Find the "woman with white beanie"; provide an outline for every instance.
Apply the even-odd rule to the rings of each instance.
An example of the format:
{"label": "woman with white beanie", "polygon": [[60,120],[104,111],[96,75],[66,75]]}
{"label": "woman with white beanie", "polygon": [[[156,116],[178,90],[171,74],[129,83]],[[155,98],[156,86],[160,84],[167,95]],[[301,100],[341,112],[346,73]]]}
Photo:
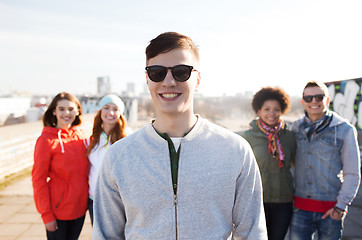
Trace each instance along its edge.
{"label": "woman with white beanie", "polygon": [[123,101],[118,96],[111,94],[103,97],[98,104],[99,110],[95,115],[92,133],[88,142],[87,153],[90,164],[89,179],[89,196],[88,205],[92,226],[93,224],[93,202],[97,180],[100,169],[102,165],[103,159],[107,149],[116,141],[126,136],[126,120],[123,114],[125,107]]}

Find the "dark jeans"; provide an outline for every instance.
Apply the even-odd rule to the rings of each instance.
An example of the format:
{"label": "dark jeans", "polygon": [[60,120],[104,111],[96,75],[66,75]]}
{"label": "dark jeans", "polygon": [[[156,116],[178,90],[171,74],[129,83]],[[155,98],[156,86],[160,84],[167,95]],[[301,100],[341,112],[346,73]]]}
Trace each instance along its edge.
{"label": "dark jeans", "polygon": [[269,240],[284,240],[286,234],[288,230],[291,220],[293,205],[292,201],[291,203],[264,203],[264,208],[265,212],[268,237]]}
{"label": "dark jeans", "polygon": [[92,227],[93,225],[93,200],[89,198],[88,199],[88,208],[91,221]]}
{"label": "dark jeans", "polygon": [[58,228],[55,232],[46,231],[48,240],[77,240],[81,232],[84,223],[85,217],[85,215],[77,219],[71,220],[57,220],[56,219]]}

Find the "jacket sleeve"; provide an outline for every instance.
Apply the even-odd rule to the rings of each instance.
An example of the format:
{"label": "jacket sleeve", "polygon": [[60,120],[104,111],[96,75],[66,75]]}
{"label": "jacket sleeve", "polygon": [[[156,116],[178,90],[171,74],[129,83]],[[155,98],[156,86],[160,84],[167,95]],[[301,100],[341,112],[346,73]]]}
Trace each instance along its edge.
{"label": "jacket sleeve", "polygon": [[115,180],[112,166],[110,159],[109,150],[106,154],[102,167],[101,167],[97,183],[94,201],[94,223],[93,228],[92,239],[118,239],[123,240],[125,239],[124,230],[126,221],[125,212],[124,206]]}
{"label": "jacket sleeve", "polygon": [[291,158],[291,163],[293,169],[295,166],[295,159],[297,146],[295,137],[295,133],[293,132],[291,132],[291,134],[292,138],[290,143],[288,144],[290,144]]}
{"label": "jacket sleeve", "polygon": [[235,240],[248,239],[267,239],[267,235],[265,219],[262,197],[262,187],[259,169],[250,145],[245,142],[245,150],[241,156],[242,160],[242,165],[239,177],[238,177],[236,185],[235,200],[233,211],[233,221],[234,227],[233,236]]}
{"label": "jacket sleeve", "polygon": [[343,169],[343,179],[342,186],[338,194],[337,198],[337,202],[336,206],[342,209],[347,209],[348,205],[350,205],[357,193],[359,187],[361,175],[360,174],[360,152],[358,143],[357,138],[357,131],[352,125],[344,140],[343,145],[341,151],[341,158],[343,166],[342,171]]}
{"label": "jacket sleeve", "polygon": [[34,162],[32,172],[33,193],[36,207],[42,218],[44,223],[45,224],[55,220],[56,219],[51,209],[50,197],[49,184],[47,180],[49,176],[49,172],[51,159],[51,156],[49,140],[39,137],[36,143],[34,151]]}

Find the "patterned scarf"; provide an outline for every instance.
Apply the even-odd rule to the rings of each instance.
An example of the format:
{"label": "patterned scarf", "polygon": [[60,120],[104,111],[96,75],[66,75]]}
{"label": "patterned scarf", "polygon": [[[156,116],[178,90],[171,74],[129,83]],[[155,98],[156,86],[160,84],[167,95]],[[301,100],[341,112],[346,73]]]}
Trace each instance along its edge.
{"label": "patterned scarf", "polygon": [[315,135],[322,131],[329,126],[330,123],[333,117],[332,112],[327,110],[325,116],[320,119],[314,122],[311,121],[306,112],[305,113],[304,122],[303,120],[302,126],[307,134],[308,141],[310,142],[312,135]]}
{"label": "patterned scarf", "polygon": [[279,164],[278,163],[279,167],[280,168],[284,166],[283,160],[284,162],[285,155],[284,150],[280,142],[278,135],[280,131],[284,129],[285,125],[284,121],[283,120],[279,120],[279,122],[277,126],[273,127],[268,126],[266,123],[261,120],[261,118],[258,118],[256,122],[257,125],[260,130],[265,134],[269,141],[268,146],[268,152],[271,154],[278,160]]}

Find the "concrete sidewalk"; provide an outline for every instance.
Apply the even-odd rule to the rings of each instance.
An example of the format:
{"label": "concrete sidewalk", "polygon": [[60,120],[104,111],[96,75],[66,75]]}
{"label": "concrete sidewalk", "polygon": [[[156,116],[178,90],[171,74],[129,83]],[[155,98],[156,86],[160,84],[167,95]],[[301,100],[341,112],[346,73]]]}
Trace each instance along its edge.
{"label": "concrete sidewalk", "polygon": [[[39,214],[36,210],[33,199],[31,177],[28,176],[20,180],[16,180],[10,185],[0,191],[0,239],[5,240],[25,240],[46,239],[45,228]],[[342,239],[347,240],[362,240],[362,191],[360,187],[359,192],[352,205],[349,209],[349,212],[344,223],[344,234]],[[89,216],[87,211],[86,219],[79,240],[87,240],[91,239],[91,232],[92,230]]]}
{"label": "concrete sidewalk", "polygon": [[[20,180],[15,180],[7,187],[0,191],[0,240],[33,240],[46,239],[46,233],[45,228],[39,213],[36,210],[33,198],[31,178],[32,177],[28,176]],[[86,219],[79,240],[90,240],[92,230],[89,216],[87,211]]]}

